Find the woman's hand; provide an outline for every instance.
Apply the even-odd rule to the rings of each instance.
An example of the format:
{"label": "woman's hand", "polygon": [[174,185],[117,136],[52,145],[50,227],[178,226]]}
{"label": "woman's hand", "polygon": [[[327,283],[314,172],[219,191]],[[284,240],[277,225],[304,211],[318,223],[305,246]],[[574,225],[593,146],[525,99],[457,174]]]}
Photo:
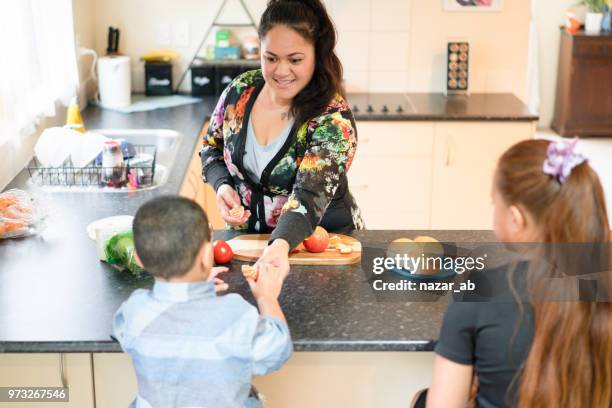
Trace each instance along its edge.
{"label": "woman's hand", "polygon": [[256,267],[261,264],[270,264],[279,269],[284,276],[288,274],[290,267],[288,257],[290,248],[288,242],[283,239],[275,239],[272,243],[265,248],[261,256],[254,265]]}
{"label": "woman's hand", "polygon": [[224,291],[228,289],[228,284],[221,279],[217,277],[220,273],[229,271],[227,267],[213,267],[211,270],[207,279],[207,281],[213,281],[215,285],[215,291],[218,293]]}
{"label": "woman's hand", "polygon": [[216,195],[216,201],[222,217],[226,223],[232,226],[239,226],[245,223],[250,216],[250,210],[245,210],[243,216],[239,218],[235,217],[230,214],[230,210],[241,206],[240,197],[233,187],[228,184],[223,184],[218,188]]}

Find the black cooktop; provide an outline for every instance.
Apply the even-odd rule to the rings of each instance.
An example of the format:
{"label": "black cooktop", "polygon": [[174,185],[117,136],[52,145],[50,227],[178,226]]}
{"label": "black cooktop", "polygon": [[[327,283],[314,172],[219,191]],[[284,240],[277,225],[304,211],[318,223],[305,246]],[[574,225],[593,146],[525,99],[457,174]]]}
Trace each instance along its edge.
{"label": "black cooktop", "polygon": [[466,120],[533,121],[538,120],[538,116],[530,112],[527,106],[512,93],[478,93],[467,95],[447,95],[439,93],[355,93],[346,96],[356,120],[424,120],[433,121],[456,120]]}

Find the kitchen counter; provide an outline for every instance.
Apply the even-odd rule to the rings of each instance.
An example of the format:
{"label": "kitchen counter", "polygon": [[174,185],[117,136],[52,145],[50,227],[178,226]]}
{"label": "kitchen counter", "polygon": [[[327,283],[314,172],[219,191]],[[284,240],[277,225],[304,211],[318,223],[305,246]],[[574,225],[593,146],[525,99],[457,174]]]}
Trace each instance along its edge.
{"label": "kitchen counter", "polygon": [[[159,194],[177,194],[196,145],[201,126],[214,107],[215,99],[207,98],[200,103],[163,110],[126,115],[90,107],[83,112],[88,128],[165,128],[177,130],[185,135],[178,154],[180,158],[169,176],[169,181],[158,189],[136,193],[62,193],[42,194],[49,213],[47,228],[38,236],[21,239],[0,240],[0,352],[121,352],[119,345],[110,338],[112,315],[134,289],[151,287],[153,280],[147,276],[139,278],[115,270],[97,259],[95,245],[86,235],[85,227],[96,219],[119,214],[133,215],[141,204]],[[296,351],[425,351],[433,349],[447,301],[446,296],[439,301],[417,301],[408,297],[392,300],[380,298],[372,289],[360,264],[349,266],[295,266],[286,281],[280,301],[289,322]],[[398,236],[416,236],[420,232],[382,231],[361,231],[353,234],[367,248],[379,248]],[[426,233],[444,241],[486,241],[492,238],[491,232],[427,231]],[[230,284],[230,292],[241,293],[248,301],[253,302],[248,285],[239,272],[240,263],[235,262],[224,278]],[[23,170],[7,188],[28,188],[26,184],[28,174]],[[216,238],[228,238],[234,233],[217,230]]]}
{"label": "kitchen counter", "polygon": [[[109,326],[113,311],[138,285],[147,285],[147,280],[135,281],[124,275],[116,274],[113,269],[97,260],[95,245],[86,235],[86,226],[94,220],[120,214],[133,215],[142,204],[156,195],[177,193],[187,170],[203,124],[214,108],[215,101],[210,97],[199,103],[161,110],[129,114],[124,114],[89,106],[82,112],[88,129],[105,128],[163,128],[176,130],[184,135],[175,163],[166,183],[156,189],[132,193],[55,193],[47,194],[39,192],[49,212],[46,229],[38,236],[21,239],[0,240],[0,351],[70,351],[97,350],[99,342],[112,349],[112,345],[108,340]],[[24,169],[6,188],[32,189],[27,185],[28,174]]]}
{"label": "kitchen counter", "polygon": [[360,94],[347,94],[347,98],[356,120],[369,121],[538,121],[538,116],[530,112],[528,108],[521,100],[511,93],[476,93],[468,95],[445,95],[441,93],[386,93]]}

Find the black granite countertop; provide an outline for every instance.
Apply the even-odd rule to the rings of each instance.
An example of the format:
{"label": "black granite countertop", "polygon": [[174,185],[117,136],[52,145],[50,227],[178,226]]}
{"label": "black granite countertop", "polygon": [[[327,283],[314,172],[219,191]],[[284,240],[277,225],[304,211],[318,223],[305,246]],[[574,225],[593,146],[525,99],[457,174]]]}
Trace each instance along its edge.
{"label": "black granite countertop", "polygon": [[347,94],[347,98],[356,120],[369,121],[538,121],[538,116],[530,112],[528,108],[521,100],[511,93],[476,93],[469,95],[451,95],[447,96],[441,93],[388,93]]}
{"label": "black granite countertop", "polygon": [[[87,128],[165,128],[177,130],[185,135],[176,164],[167,183],[157,189],[135,193],[59,193],[41,194],[49,213],[47,227],[40,235],[21,239],[0,240],[0,352],[120,352],[119,345],[110,339],[111,321],[115,311],[134,289],[152,286],[152,279],[146,276],[141,278],[117,271],[97,259],[95,243],[87,237],[86,226],[96,219],[119,214],[133,215],[141,204],[156,195],[177,193],[191,158],[202,124],[214,107],[214,99],[207,99],[200,103],[163,110],[126,115],[90,107],[84,112]],[[413,298],[382,300],[374,293],[360,264],[350,266],[295,266],[286,281],[280,301],[288,319],[296,351],[334,351],[432,350],[441,322],[446,301],[417,301]],[[399,236],[412,236],[418,232],[362,231],[354,235],[366,248],[380,246]],[[474,241],[491,239],[491,232],[443,232],[427,231],[429,235],[445,241]],[[239,271],[239,263],[234,262],[225,277],[230,286],[230,292],[241,293],[249,302],[253,300],[247,285]],[[26,173],[22,171],[7,188],[28,188]],[[218,230],[216,237],[229,237],[232,233]]]}

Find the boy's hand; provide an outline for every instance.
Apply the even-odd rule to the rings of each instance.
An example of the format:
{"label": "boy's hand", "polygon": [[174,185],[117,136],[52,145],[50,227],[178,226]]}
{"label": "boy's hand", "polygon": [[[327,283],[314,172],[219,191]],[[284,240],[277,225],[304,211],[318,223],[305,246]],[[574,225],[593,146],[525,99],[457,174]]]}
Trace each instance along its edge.
{"label": "boy's hand", "polygon": [[267,264],[258,263],[255,267],[258,268],[259,275],[257,282],[252,279],[247,279],[247,280],[257,302],[262,301],[277,300],[279,296],[284,280],[287,274],[283,269]]}
{"label": "boy's hand", "polygon": [[226,283],[221,279],[217,277],[219,273],[227,272],[229,268],[225,267],[221,267],[219,266],[217,267],[213,267],[207,279],[207,281],[213,281],[215,285],[215,291],[218,293],[224,291],[228,289],[228,284]]}

